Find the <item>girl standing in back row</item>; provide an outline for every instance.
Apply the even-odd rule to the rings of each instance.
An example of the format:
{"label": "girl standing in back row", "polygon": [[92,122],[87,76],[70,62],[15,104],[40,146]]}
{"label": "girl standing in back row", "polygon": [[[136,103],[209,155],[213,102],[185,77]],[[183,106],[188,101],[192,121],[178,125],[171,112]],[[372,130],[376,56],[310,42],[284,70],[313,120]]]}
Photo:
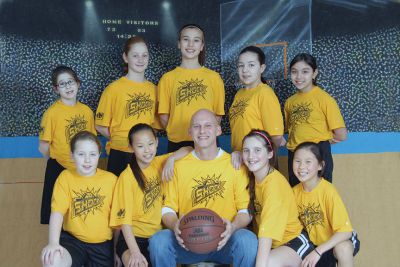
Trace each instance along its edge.
{"label": "girl standing in back row", "polygon": [[290,64],[291,78],[292,82],[298,90],[296,94],[292,96],[286,101],[284,109],[286,126],[288,130],[288,138],[287,147],[289,151],[288,158],[289,181],[292,187],[299,183],[293,172],[292,166],[293,160],[293,151],[300,143],[308,141],[317,143],[321,150],[325,166],[323,177],[330,182],[332,181],[333,164],[333,160],[331,152],[331,145],[347,139],[347,130],[339,108],[334,98],[315,84],[318,71],[316,59],[312,56],[306,53],[302,53],[295,56]]}
{"label": "girl standing in back row", "polygon": [[156,114],[157,101],[155,85],[145,79],[145,72],[149,63],[149,54],[148,47],[144,39],[138,36],[134,36],[126,41],[122,57],[126,65],[125,68],[126,75],[111,83],[104,91],[100,99],[95,118],[96,128],[99,133],[109,139],[110,145],[110,151],[108,161],[107,170],[118,176],[126,167],[132,154],[132,151],[128,143],[128,133],[131,127],[139,123],[145,123],[151,125],[156,128],[160,128],[157,121]]}
{"label": "girl standing in back row", "polygon": [[[272,141],[274,149],[274,154],[277,155],[278,148],[285,145],[285,141],[283,137],[284,126],[280,104],[272,88],[267,85],[265,79],[261,76],[266,67],[265,62],[265,56],[263,52],[259,47],[253,46],[249,46],[240,51],[237,67],[240,80],[244,87],[238,91],[230,108],[229,113],[229,118],[231,130],[231,135],[232,157],[233,161],[240,156],[243,137],[253,129],[262,129],[268,132],[272,135]],[[273,166],[277,166],[275,161]],[[276,161],[278,157],[274,157]]]}
{"label": "girl standing in back row", "polygon": [[181,53],[181,64],[173,70],[163,75],[158,85],[159,95],[159,107],[158,111],[161,123],[167,132],[168,138],[168,152],[172,152],[183,146],[193,146],[193,142],[188,133],[191,116],[200,109],[208,109],[212,111],[217,115],[219,122],[224,114],[224,107],[225,95],[223,82],[219,74],[205,67],[205,50],[204,31],[197,25],[193,24],[189,24],[182,27],[179,32],[178,47]]}

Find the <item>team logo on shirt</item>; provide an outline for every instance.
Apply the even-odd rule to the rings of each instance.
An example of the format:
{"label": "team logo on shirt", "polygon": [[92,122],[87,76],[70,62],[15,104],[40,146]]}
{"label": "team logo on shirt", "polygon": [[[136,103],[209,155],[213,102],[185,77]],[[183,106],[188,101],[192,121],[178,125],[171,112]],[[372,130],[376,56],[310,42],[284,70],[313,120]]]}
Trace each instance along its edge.
{"label": "team logo on shirt", "polygon": [[191,79],[183,82],[178,81],[181,85],[178,87],[176,97],[176,105],[186,102],[188,106],[193,99],[197,100],[200,96],[201,98],[206,99],[205,97],[207,92],[207,86],[203,84],[203,80],[195,79]]}
{"label": "team logo on shirt", "polygon": [[86,121],[84,116],[82,115],[77,115],[66,122],[68,122],[68,123],[65,129],[66,142],[69,143],[73,136],[79,132],[83,131],[86,129],[87,125],[87,121]]}
{"label": "team logo on shirt", "polygon": [[97,189],[93,188],[91,189],[87,188],[86,190],[80,190],[80,192],[73,191],[74,195],[75,195],[72,199],[72,219],[77,217],[81,217],[85,221],[89,214],[95,214],[95,211],[100,210],[104,203],[105,196],[99,194],[101,188]]}
{"label": "team logo on shirt", "polygon": [[302,223],[304,227],[308,231],[310,231],[313,226],[321,225],[322,227],[324,224],[324,214],[319,204],[317,205],[313,203],[309,203],[306,205],[299,205],[299,218]]}
{"label": "team logo on shirt", "polygon": [[229,113],[229,120],[231,123],[236,120],[239,116],[243,118],[243,115],[246,109],[249,104],[249,99],[241,99],[232,104]]}
{"label": "team logo on shirt", "polygon": [[125,118],[128,118],[132,116],[137,116],[138,119],[142,114],[146,114],[146,112],[151,112],[154,106],[154,102],[151,98],[150,94],[141,93],[139,94],[134,94],[132,95],[128,94],[129,98],[126,103],[125,116]]}
{"label": "team logo on shirt", "polygon": [[307,122],[310,117],[311,112],[313,111],[311,106],[312,106],[311,102],[305,102],[294,105],[291,112],[290,111],[289,120],[289,124],[291,128],[295,129],[297,125]]}
{"label": "team logo on shirt", "polygon": [[221,181],[221,175],[218,176],[214,174],[213,176],[202,177],[198,180],[194,179],[198,185],[193,186],[191,197],[192,199],[192,207],[204,203],[206,207],[210,199],[214,200],[218,197],[223,198],[224,193],[225,189],[224,184],[225,186],[226,181]]}
{"label": "team logo on shirt", "polygon": [[153,178],[148,181],[147,180],[146,186],[144,192],[143,205],[143,209],[144,213],[146,213],[155,205],[155,201],[161,196],[161,180],[156,177]]}
{"label": "team logo on shirt", "polygon": [[121,208],[117,213],[117,217],[118,219],[122,219],[125,218],[125,213],[126,215],[125,209]]}
{"label": "team logo on shirt", "polygon": [[102,112],[97,112],[96,115],[96,119],[101,120],[103,120],[104,117],[104,113]]}

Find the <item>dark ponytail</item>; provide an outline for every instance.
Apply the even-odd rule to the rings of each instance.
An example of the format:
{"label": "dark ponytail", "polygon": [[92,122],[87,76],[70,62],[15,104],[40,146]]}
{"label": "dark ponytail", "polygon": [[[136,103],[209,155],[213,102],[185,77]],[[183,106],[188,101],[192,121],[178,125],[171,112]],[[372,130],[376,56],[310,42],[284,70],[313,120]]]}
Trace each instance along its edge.
{"label": "dark ponytail", "polygon": [[[144,191],[146,187],[146,180],[144,175],[139,165],[138,165],[135,153],[133,153],[132,156],[131,160],[129,161],[129,165],[131,169],[138,184],[142,191]],[[129,144],[133,147],[133,137],[137,132],[142,131],[150,131],[154,136],[156,139],[156,134],[153,128],[147,124],[141,123],[135,125],[131,128],[129,132],[128,137]]]}

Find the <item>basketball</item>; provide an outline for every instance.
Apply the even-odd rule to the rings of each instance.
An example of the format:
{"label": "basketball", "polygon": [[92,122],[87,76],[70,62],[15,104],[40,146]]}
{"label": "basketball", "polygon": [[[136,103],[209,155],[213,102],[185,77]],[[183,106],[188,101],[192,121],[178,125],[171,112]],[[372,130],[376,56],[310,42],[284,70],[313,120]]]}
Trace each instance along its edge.
{"label": "basketball", "polygon": [[179,228],[181,232],[181,236],[184,242],[184,245],[192,252],[200,254],[205,254],[216,250],[219,242],[222,238],[220,236],[225,230],[225,226],[220,216],[211,210],[204,208],[201,208],[193,210],[184,216],[183,217],[180,222]]}

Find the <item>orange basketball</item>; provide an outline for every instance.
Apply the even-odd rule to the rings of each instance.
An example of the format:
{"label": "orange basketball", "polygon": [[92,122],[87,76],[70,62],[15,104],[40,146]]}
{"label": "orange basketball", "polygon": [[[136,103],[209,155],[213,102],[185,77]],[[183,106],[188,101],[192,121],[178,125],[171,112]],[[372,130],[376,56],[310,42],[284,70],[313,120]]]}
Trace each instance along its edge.
{"label": "orange basketball", "polygon": [[181,236],[184,242],[184,245],[191,251],[195,253],[201,254],[205,254],[216,250],[219,242],[222,238],[220,236],[225,230],[225,226],[220,216],[213,211],[205,208],[200,208],[191,211],[187,214],[181,219],[179,228],[181,231]]}

